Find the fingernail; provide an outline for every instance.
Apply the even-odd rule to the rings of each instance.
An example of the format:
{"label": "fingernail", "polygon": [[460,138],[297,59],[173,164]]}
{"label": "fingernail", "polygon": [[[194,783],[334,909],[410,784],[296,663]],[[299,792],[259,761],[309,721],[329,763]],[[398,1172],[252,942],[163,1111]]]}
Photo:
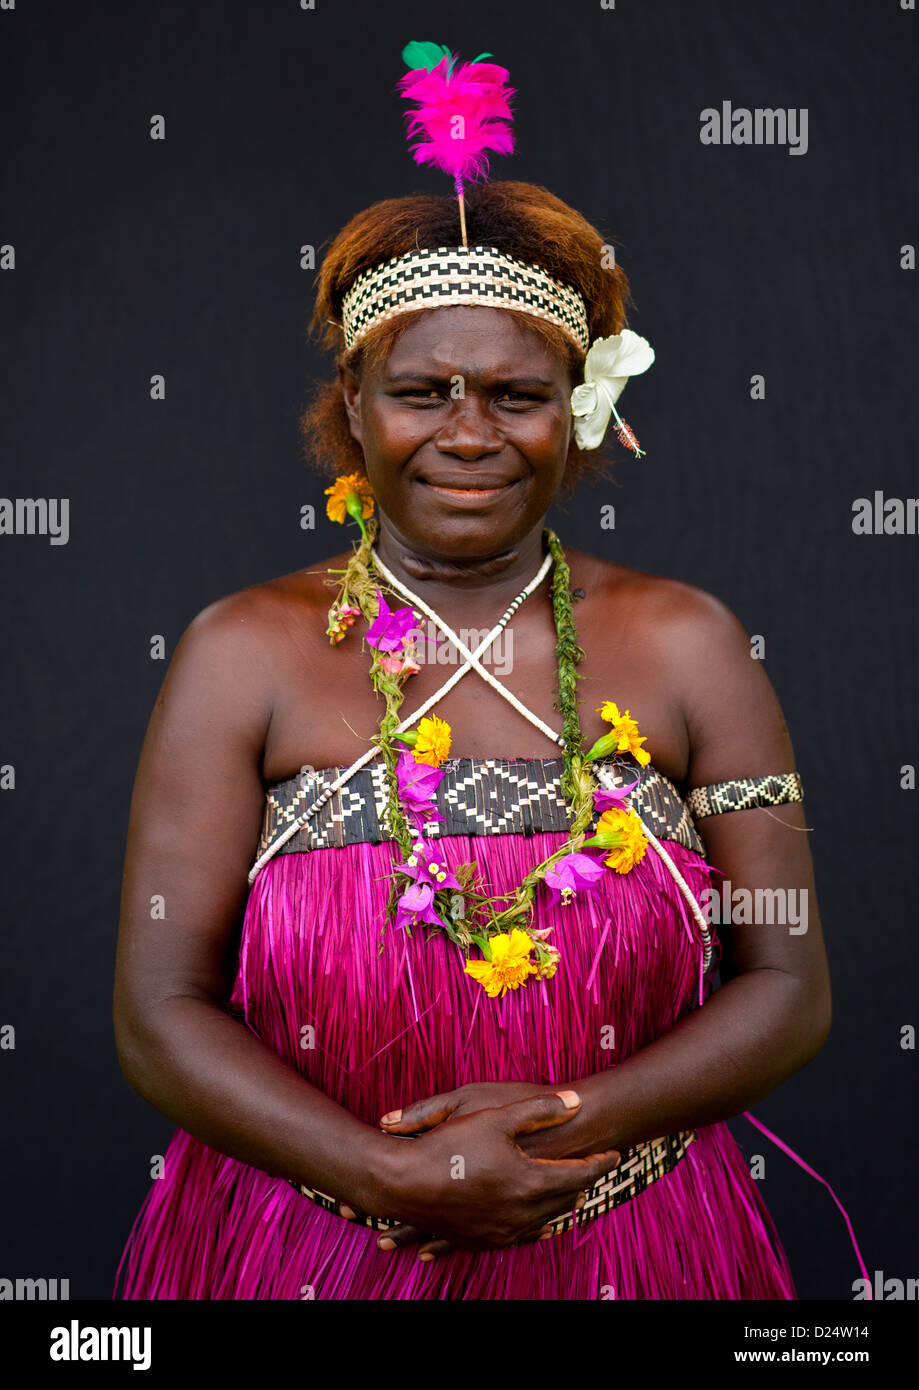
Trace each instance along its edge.
{"label": "fingernail", "polygon": [[384,1124],[392,1124],[397,1123],[401,1120],[402,1114],[402,1109],[397,1109],[384,1115],[379,1123]]}
{"label": "fingernail", "polygon": [[552,1237],[553,1233],[552,1228],[541,1231],[538,1238],[540,1241],[548,1239]]}
{"label": "fingernail", "polygon": [[340,1204],[339,1209],[339,1214],[344,1218],[349,1220],[356,1218],[356,1212],[346,1204]]}
{"label": "fingernail", "polygon": [[389,1237],[381,1237],[377,1243],[379,1249],[389,1251],[397,1248],[394,1240]]}
{"label": "fingernail", "polygon": [[579,1210],[586,1204],[587,1198],[586,1194],[580,1194],[575,1204],[575,1209]]}
{"label": "fingernail", "polygon": [[566,1108],[576,1108],[580,1103],[580,1098],[577,1092],[568,1090],[556,1093],[562,1100]]}
{"label": "fingernail", "polygon": [[434,1254],[431,1252],[421,1252],[418,1257],[419,1261],[425,1262],[430,1261],[434,1259]]}

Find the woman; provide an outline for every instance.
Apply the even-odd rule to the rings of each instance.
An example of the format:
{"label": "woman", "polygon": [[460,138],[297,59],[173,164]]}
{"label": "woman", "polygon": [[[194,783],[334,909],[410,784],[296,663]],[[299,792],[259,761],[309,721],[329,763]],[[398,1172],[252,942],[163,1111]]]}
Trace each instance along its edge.
{"label": "woman", "polygon": [[[355,217],[331,244],[321,272],[314,320],[338,352],[338,379],[319,392],[303,422],[315,458],[349,476],[361,500],[366,618],[410,592],[455,632],[489,631],[546,562],[558,578],[570,566],[583,750],[614,728],[616,756],[605,760],[607,797],[636,811],[647,833],[626,872],[605,867],[596,881],[548,897],[548,878],[533,891],[539,962],[550,942],[558,966],[486,994],[487,956],[419,923],[408,931],[385,920],[398,847],[385,828],[386,770],[378,757],[303,821],[319,793],[369,750],[385,704],[367,678],[372,632],[349,604],[330,611],[329,573],[348,569],[351,552],[231,595],[202,611],[181,638],[150,722],[132,803],[114,1005],[119,1055],[129,1083],[180,1126],[133,1231],[119,1274],[122,1298],[530,1298],[795,1299],[790,1269],[748,1168],[724,1121],[757,1103],[819,1053],[830,1027],[830,993],[801,802],[788,735],[777,700],[740,624],[717,599],[692,587],[566,548],[543,533],[548,506],[593,466],[575,438],[570,396],[582,377],[586,351],[550,316],[463,300],[365,314],[355,347],[342,340],[342,305],[360,277],[389,260],[456,244],[456,201],[416,196],[380,203]],[[567,841],[559,730],[571,727],[573,679],[559,696],[558,594],[553,580],[536,585],[512,615],[513,670],[502,678],[528,714],[483,679],[488,654],[431,707],[453,735],[434,814],[416,823],[448,875],[474,861],[489,893],[507,894]],[[542,269],[583,299],[591,340],[622,333],[629,286],[620,266],[605,266],[603,237],[574,210],[538,186],[489,183],[466,195],[468,242]],[[744,923],[719,927],[722,986],[698,1006],[713,972],[698,909],[714,879],[712,865],[737,889],[783,889],[805,894],[807,931]],[[408,718],[460,667],[422,651],[400,674]],[[697,827],[680,795],[741,779],[755,781],[742,810],[696,792]]]}

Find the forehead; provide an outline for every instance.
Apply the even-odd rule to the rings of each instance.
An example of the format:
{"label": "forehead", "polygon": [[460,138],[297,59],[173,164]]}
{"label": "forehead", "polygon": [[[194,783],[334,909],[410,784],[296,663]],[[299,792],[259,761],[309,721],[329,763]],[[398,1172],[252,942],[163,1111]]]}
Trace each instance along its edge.
{"label": "forehead", "polygon": [[393,372],[419,368],[466,371],[513,372],[524,366],[552,375],[565,373],[566,365],[554,349],[514,311],[483,306],[458,305],[440,307],[426,311],[396,339],[390,350],[383,370]]}

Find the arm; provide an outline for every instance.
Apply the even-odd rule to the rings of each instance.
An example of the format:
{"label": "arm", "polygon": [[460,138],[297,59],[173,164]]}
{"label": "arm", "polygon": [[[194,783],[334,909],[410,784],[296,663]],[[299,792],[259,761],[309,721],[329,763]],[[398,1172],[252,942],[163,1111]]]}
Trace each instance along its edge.
{"label": "arm", "polygon": [[[754,1105],[816,1056],[828,1036],[831,1019],[830,984],[802,803],[759,808],[707,817],[699,823],[709,861],[723,871],[735,889],[782,888],[805,894],[807,931],[793,935],[784,924],[722,924],[722,987],[667,1034],[615,1068],[576,1084],[584,1098],[583,1139],[610,1134],[619,1147],[674,1131],[725,1120]],[[703,786],[734,778],[795,770],[794,753],[782,713],[761,661],[751,658],[748,636],[733,615],[715,599],[696,590],[684,590],[685,605],[672,626],[660,629],[667,645],[668,668],[682,674],[681,696],[690,750],[688,786]]]}
{"label": "arm", "polygon": [[[271,715],[271,598],[246,591],[209,607],[194,620],[179,642],[151,718],[137,773],[129,823],[116,968],[114,1021],[119,1060],[128,1082],[153,1106],[211,1147],[275,1175],[340,1193],[344,1200],[376,1209],[381,1198],[373,1183],[373,1131],[292,1070],[240,1022],[225,1012],[235,961],[232,948],[248,895],[247,874],[258,838],[264,806],[261,759]],[[163,896],[165,919],[151,919],[151,897]]]}
{"label": "arm", "polygon": [[[780,925],[721,925],[718,930],[723,945],[722,988],[665,1035],[616,1067],[570,1082],[583,1099],[582,1111],[564,1129],[534,1134],[520,1142],[529,1153],[552,1157],[627,1146],[674,1131],[726,1120],[760,1101],[819,1052],[828,1034],[831,1014],[829,976],[815,896],[813,870],[801,803],[711,816],[699,823],[709,858],[737,888],[792,888],[807,895],[807,931],[796,936]],[[690,753],[687,784],[698,787],[734,778],[795,770],[793,751],[778,702],[760,661],[751,658],[747,636],[731,613],[708,594],[673,585],[682,601],[675,607],[673,589],[667,595],[667,610],[645,624],[659,639],[661,671],[679,674],[679,695]],[[397,1134],[486,1103],[500,1105],[542,1087],[476,1086],[406,1108],[402,1120],[385,1128]]]}
{"label": "arm", "polygon": [[[142,752],[131,806],[116,967],[114,1022],[119,1059],[126,1078],[146,1100],[208,1146],[270,1174],[320,1189],[356,1210],[413,1219],[469,1248],[494,1248],[537,1234],[545,1222],[572,1208],[578,1196],[618,1160],[616,1152],[563,1163],[530,1158],[513,1141],[515,1134],[567,1123],[581,1103],[575,1098],[542,1097],[536,1102],[458,1119],[422,1140],[406,1141],[364,1123],[291,1068],[226,1009],[235,963],[234,945],[248,894],[247,872],[253,859],[265,803],[261,765],[273,704],[271,673],[278,665],[270,635],[280,616],[283,639],[290,639],[272,597],[246,590],[203,611],[182,636],[157,701]],[[453,1182],[450,1169],[456,1152],[466,1155],[467,1182]],[[164,916],[151,916],[151,899],[163,898]]]}

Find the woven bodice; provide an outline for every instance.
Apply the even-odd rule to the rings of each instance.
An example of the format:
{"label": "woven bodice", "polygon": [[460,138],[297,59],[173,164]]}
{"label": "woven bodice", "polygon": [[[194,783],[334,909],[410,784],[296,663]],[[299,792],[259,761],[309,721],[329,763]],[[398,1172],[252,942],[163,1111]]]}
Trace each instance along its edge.
{"label": "woven bodice", "polygon": [[[442,766],[444,775],[436,791],[436,806],[443,819],[426,822],[424,832],[430,838],[453,835],[477,836],[569,830],[571,813],[560,786],[565,762],[561,756],[549,759],[449,758]],[[381,761],[358,770],[277,852],[288,853],[390,839],[386,770]],[[672,783],[651,765],[641,769],[628,757],[598,763],[610,771],[616,786],[632,784],[640,770],[641,781],[631,794],[630,803],[657,838],[676,841],[704,855],[704,847],[687,806]],[[259,855],[333,783],[344,768],[308,770],[268,788]]]}

